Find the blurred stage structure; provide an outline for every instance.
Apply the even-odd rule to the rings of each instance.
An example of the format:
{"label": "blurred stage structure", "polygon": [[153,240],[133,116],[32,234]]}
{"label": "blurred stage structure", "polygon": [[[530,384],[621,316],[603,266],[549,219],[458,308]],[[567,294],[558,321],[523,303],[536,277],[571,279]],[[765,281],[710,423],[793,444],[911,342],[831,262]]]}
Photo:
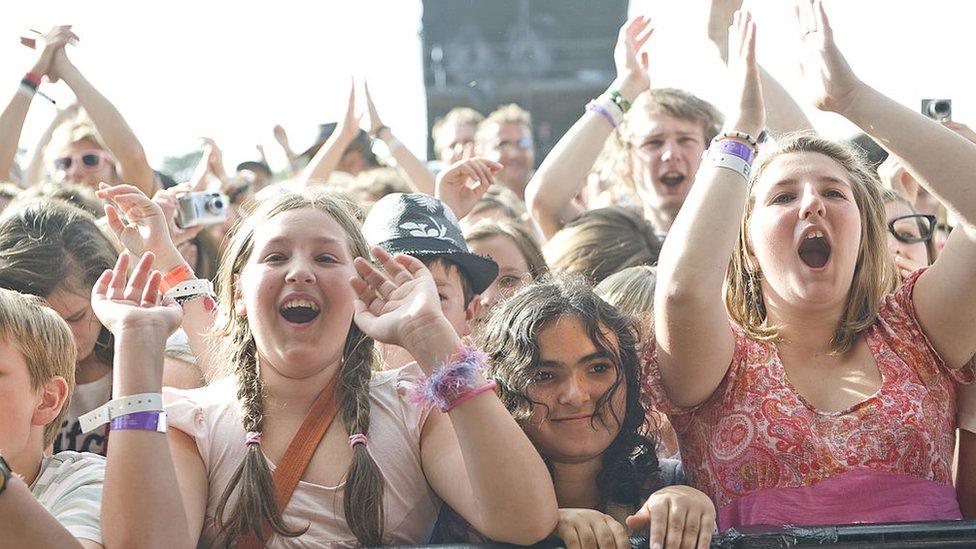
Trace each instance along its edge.
{"label": "blurred stage structure", "polygon": [[[533,114],[537,162],[541,161],[559,138],[581,115],[585,104],[604,90],[615,76],[612,55],[618,29],[626,19],[628,0],[423,0],[422,35],[428,126],[455,106],[471,107],[486,115],[500,105],[515,102]],[[433,159],[432,140],[428,139],[428,156]]]}

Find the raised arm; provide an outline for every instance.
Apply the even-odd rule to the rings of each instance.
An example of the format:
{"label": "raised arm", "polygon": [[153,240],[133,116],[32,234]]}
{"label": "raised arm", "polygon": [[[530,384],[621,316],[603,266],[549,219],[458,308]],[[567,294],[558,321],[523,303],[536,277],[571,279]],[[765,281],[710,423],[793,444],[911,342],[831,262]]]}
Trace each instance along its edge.
{"label": "raised arm", "polygon": [[[0,180],[7,180],[17,152],[24,122],[32,100],[32,94],[25,93],[22,85],[15,93],[6,107],[0,115]],[[45,76],[48,72],[55,53],[64,47],[70,40],[78,39],[71,31],[69,26],[56,26],[43,37],[44,46],[37,59],[32,66],[29,73],[38,78]],[[22,183],[21,186],[28,186]]]}
{"label": "raised arm", "polygon": [[[706,158],[701,164],[693,186],[666,238],[660,255],[654,307],[656,339],[661,376],[673,402],[680,406],[692,406],[704,401],[714,392],[727,372],[733,355],[734,341],[723,300],[723,285],[730,258],[737,238],[747,196],[747,181],[743,175],[730,169],[717,167]],[[755,62],[755,26],[748,13],[736,12],[730,32],[729,70],[733,80],[729,88],[730,97],[724,131],[740,131],[756,137],[763,127],[764,115],[761,87]]]}
{"label": "raised arm", "polygon": [[330,175],[340,163],[348,147],[355,139],[359,130],[360,116],[355,115],[355,84],[351,82],[347,107],[344,117],[327,140],[296,179],[297,183],[302,186],[318,183],[325,183]]}
{"label": "raised arm", "polygon": [[[782,85],[760,65],[757,65],[767,113],[766,128],[773,136],[815,129],[800,106]],[[711,0],[708,25],[708,37],[715,45],[723,62],[728,63],[729,47],[729,26],[734,12],[742,7],[743,0]]]}
{"label": "raised arm", "polygon": [[290,177],[297,171],[298,161],[298,155],[292,150],[287,133],[283,126],[279,125],[275,125],[273,129],[273,134],[277,143],[278,143],[286,157],[288,163],[288,167],[287,171]]}
{"label": "raised arm", "polygon": [[936,350],[950,367],[958,368],[967,363],[976,351],[976,332],[972,328],[976,321],[976,245],[976,145],[944,126],[898,103],[858,79],[835,44],[828,18],[820,1],[805,0],[796,8],[803,49],[801,68],[805,88],[818,108],[840,114],[854,123],[900,160],[907,172],[958,216],[959,222],[935,263],[918,279],[913,292],[913,299],[920,324]]}
{"label": "raised arm", "polygon": [[45,155],[46,149],[54,132],[64,121],[77,116],[81,106],[76,102],[73,103],[57,112],[35,145],[31,154],[31,158],[27,166],[24,170],[24,178],[21,186],[31,186],[40,184],[43,182],[46,169],[45,162]]}
{"label": "raised arm", "polygon": [[[191,539],[176,472],[165,433],[133,429],[112,430],[112,442],[108,450],[101,512],[103,537],[107,547],[191,547]],[[127,277],[128,255],[122,254],[114,269],[101,275],[92,292],[92,307],[99,319],[115,336],[115,360],[113,370],[113,398],[149,393],[162,393],[163,353],[167,337],[180,325],[181,307],[170,299],[164,303],[160,301],[159,289],[161,274],[152,270],[153,254],[144,255],[134,269],[131,277]]]}
{"label": "raised arm", "polygon": [[[550,475],[538,452],[492,390],[473,393],[454,401],[455,405],[446,414],[432,410],[424,426],[421,441],[421,459],[425,474],[432,488],[479,531],[495,540],[527,545],[537,542],[550,534],[557,524],[557,506]],[[428,377],[441,365],[451,361],[462,341],[443,315],[432,276],[418,259],[403,255],[391,257],[378,247],[372,252],[383,268],[383,272],[360,258],[355,261],[360,277],[352,280],[357,294],[355,321],[364,332],[379,341],[403,347],[416,359]],[[473,373],[470,387],[485,388],[486,381],[479,370]]]}
{"label": "raised arm", "polygon": [[[109,226],[130,253],[140,255],[146,252],[154,252],[156,268],[165,274],[182,265],[188,266],[175,245],[174,240],[193,233],[181,233],[169,217],[165,214],[160,202],[151,200],[132,185],[120,185],[112,187],[104,184],[96,195],[110,204],[106,208],[106,216]],[[211,332],[214,318],[212,309],[208,311],[207,300],[197,299],[184,303],[182,325],[202,376],[207,380],[214,361],[214,348]],[[176,379],[185,379],[185,372],[178,371],[171,374]],[[129,224],[122,221],[123,216]]]}
{"label": "raised arm", "polygon": [[365,93],[370,120],[370,135],[382,140],[387,144],[391,155],[397,162],[397,169],[403,176],[410,187],[416,192],[427,194],[433,196],[435,191],[435,182],[434,177],[423,162],[400,142],[393,134],[391,129],[383,124],[370,95],[368,85],[364,85]]}
{"label": "raised arm", "polygon": [[[525,190],[526,204],[531,215],[547,240],[567,223],[583,213],[571,201],[585,183],[586,178],[615,127],[603,114],[587,109],[582,116],[557,143],[530,180]],[[648,53],[642,48],[653,32],[650,19],[644,16],[638,16],[627,21],[620,29],[614,52],[617,77],[607,90],[606,95],[616,90],[629,102],[633,102],[639,94],[651,87],[648,75]]]}
{"label": "raised arm", "polygon": [[115,106],[92,85],[69,59],[62,48],[55,53],[51,69],[54,76],[59,77],[72,89],[81,105],[90,117],[101,138],[117,162],[118,173],[120,180],[134,185],[148,195],[153,195],[157,186],[154,174],[148,163],[145,152],[138,139]]}

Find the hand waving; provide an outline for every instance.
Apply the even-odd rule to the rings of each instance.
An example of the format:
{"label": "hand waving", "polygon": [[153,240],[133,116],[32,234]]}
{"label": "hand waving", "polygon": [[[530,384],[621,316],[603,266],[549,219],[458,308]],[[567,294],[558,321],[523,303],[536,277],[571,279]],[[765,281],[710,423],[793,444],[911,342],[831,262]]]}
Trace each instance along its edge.
{"label": "hand waving", "polygon": [[447,322],[443,315],[436,286],[431,273],[419,259],[405,255],[391,256],[381,248],[373,247],[372,254],[383,267],[383,272],[362,258],[356,258],[355,264],[358,275],[350,281],[357,294],[354,320],[364,333],[378,341],[403,347],[409,352],[413,350],[428,337],[432,327]]}
{"label": "hand waving", "polygon": [[812,103],[819,109],[838,113],[843,115],[854,101],[863,84],[854,73],[834,41],[832,30],[821,0],[798,0],[795,9],[799,36],[801,41],[800,68],[801,77],[805,91]]}
{"label": "hand waving", "polygon": [[733,90],[727,110],[726,129],[745,132],[754,137],[758,137],[765,124],[765,111],[760,79],[755,57],[756,27],[749,12],[737,11],[733,16],[733,22],[729,29],[728,65],[731,82],[729,90]]}
{"label": "hand waving", "polygon": [[643,47],[654,31],[650,17],[638,16],[629,20],[620,28],[614,51],[614,61],[617,73],[617,80],[616,85],[628,100],[632,100],[640,93],[650,88],[649,67],[649,54]]}
{"label": "hand waving", "polygon": [[[152,201],[136,187],[129,185],[109,186],[103,182],[96,194],[100,198],[111,203],[104,207],[108,224],[128,251],[136,255],[141,255],[146,252],[153,252],[166,268],[172,268],[182,260],[174,244],[168,228],[170,223],[159,204]],[[123,221],[122,216],[129,222]]]}
{"label": "hand waving", "polygon": [[92,308],[101,323],[117,336],[124,331],[137,331],[150,333],[160,345],[165,344],[165,339],[180,326],[182,319],[182,311],[179,305],[171,299],[163,298],[159,292],[161,274],[153,269],[154,257],[151,253],[144,254],[134,269],[132,275],[127,279],[127,271],[129,264],[129,254],[122,253],[113,270],[105,271],[96,282],[92,292]]}
{"label": "hand waving", "polygon": [[435,197],[441,200],[448,205],[459,219],[467,215],[491,185],[495,184],[494,174],[503,168],[501,164],[484,158],[477,157],[462,160],[451,165],[439,174],[435,182]]}

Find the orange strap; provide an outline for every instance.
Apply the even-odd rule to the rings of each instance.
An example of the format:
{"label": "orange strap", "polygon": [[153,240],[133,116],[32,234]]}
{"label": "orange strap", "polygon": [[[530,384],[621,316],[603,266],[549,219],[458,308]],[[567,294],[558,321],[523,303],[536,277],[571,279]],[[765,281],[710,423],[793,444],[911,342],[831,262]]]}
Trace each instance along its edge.
{"label": "orange strap", "polygon": [[[340,372],[336,372],[332,379],[320,393],[306,415],[299,429],[287,448],[273,474],[278,511],[283,512],[318,446],[337,414],[338,398],[336,387]],[[263,536],[260,540],[250,532],[238,545],[238,549],[259,549],[271,534],[271,527],[266,522],[262,528]]]}

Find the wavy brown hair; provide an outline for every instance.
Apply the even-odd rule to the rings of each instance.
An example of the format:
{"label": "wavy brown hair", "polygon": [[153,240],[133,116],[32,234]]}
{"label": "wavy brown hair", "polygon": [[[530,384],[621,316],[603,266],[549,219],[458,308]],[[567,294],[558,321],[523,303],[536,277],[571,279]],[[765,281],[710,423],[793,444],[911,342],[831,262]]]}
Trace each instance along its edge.
{"label": "wavy brown hair", "polygon": [[[340,195],[326,191],[304,191],[279,193],[265,201],[235,229],[218,273],[220,311],[216,333],[221,339],[224,370],[217,375],[233,375],[237,381],[237,393],[245,431],[259,432],[264,428],[264,388],[259,374],[256,344],[246,317],[237,315],[234,310],[235,284],[252,251],[255,232],[262,223],[287,211],[313,209],[330,215],[343,229],[353,257],[369,258],[369,249],[355,216],[355,205]],[[265,520],[276,534],[292,537],[300,535],[308,528],[296,528],[286,524],[277,505],[271,471],[258,445],[248,445],[245,456],[220,498],[215,518],[228,546],[251,531],[260,538]],[[344,489],[344,517],[361,546],[374,546],[383,544],[383,481],[379,469],[364,445],[355,445]],[[344,345],[338,385],[339,415],[349,434],[369,432],[369,386],[372,371],[378,366],[373,340],[365,335],[351,320]],[[230,497],[236,491],[239,497],[232,510],[227,509]]]}
{"label": "wavy brown hair", "polygon": [[831,351],[836,354],[842,354],[849,350],[856,340],[874,324],[883,297],[895,288],[897,273],[887,249],[887,235],[881,186],[876,174],[857,151],[849,146],[822,138],[809,132],[783,137],[773,148],[763,152],[757,160],[748,184],[749,195],[740,227],[740,231],[727,273],[725,289],[725,300],[728,314],[745,332],[749,337],[757,340],[774,341],[778,338],[778,327],[768,323],[758,275],[750,266],[751,245],[748,239],[748,225],[755,205],[754,188],[770,164],[777,158],[785,154],[809,152],[825,155],[839,163],[847,172],[861,220],[861,232],[853,280],[847,296],[844,311],[831,339]]}

